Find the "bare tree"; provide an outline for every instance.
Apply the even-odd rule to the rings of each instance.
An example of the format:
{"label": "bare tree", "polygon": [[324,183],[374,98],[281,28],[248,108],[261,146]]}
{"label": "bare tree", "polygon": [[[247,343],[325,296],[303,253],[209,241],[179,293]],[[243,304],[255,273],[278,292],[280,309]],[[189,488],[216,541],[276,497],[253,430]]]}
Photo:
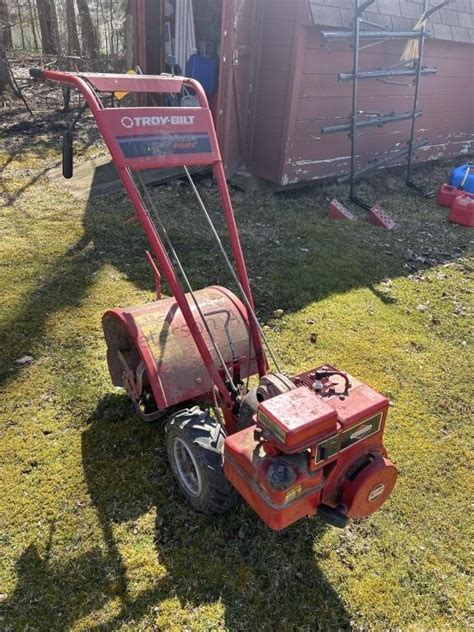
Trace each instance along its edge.
{"label": "bare tree", "polygon": [[36,0],[38,12],[40,28],[42,40],[42,49],[45,54],[49,54],[56,55],[60,54],[59,30],[56,10],[54,0]]}
{"label": "bare tree", "polygon": [[100,45],[98,33],[95,28],[92,19],[87,0],[76,0],[80,18],[81,30],[82,48],[84,55],[88,56],[93,62],[97,60],[100,49]]}
{"label": "bare tree", "polygon": [[23,25],[23,19],[22,8],[20,2],[20,0],[16,0],[17,16],[17,22],[19,26],[20,30],[22,49],[26,49],[25,33]]}
{"label": "bare tree", "polygon": [[129,70],[133,65],[133,39],[134,35],[133,28],[133,20],[132,15],[126,11],[124,20],[123,41],[123,47],[126,66]]}
{"label": "bare tree", "polygon": [[36,29],[36,24],[35,11],[32,2],[32,0],[27,0],[28,5],[28,9],[30,21],[31,28],[33,39],[35,50],[38,50],[39,46],[38,43],[38,39]]}
{"label": "bare tree", "polygon": [[12,37],[11,24],[8,3],[7,5],[7,0],[0,0],[0,43],[3,49],[9,49],[13,47],[12,41]]}
{"label": "bare tree", "polygon": [[9,72],[7,63],[6,59],[5,50],[2,43],[0,41],[0,97],[5,92],[6,88],[9,84]]}
{"label": "bare tree", "polygon": [[114,42],[114,35],[115,31],[114,24],[114,0],[109,0],[108,6],[109,10],[109,14],[110,36],[110,54],[112,59],[114,59],[116,54]]}
{"label": "bare tree", "polygon": [[56,55],[60,64],[66,65],[66,56],[82,55],[88,61],[91,68],[98,67],[99,58],[102,66],[112,68],[122,68],[129,55],[132,46],[133,30],[130,16],[127,12],[128,0],[0,0],[0,26],[3,48],[7,50],[17,48],[26,49],[32,47],[42,49],[45,54]]}
{"label": "bare tree", "polygon": [[81,50],[80,47],[78,31],[76,17],[75,9],[74,0],[65,0],[66,4],[67,37],[68,42],[67,46],[68,54],[71,55],[80,55]]}
{"label": "bare tree", "polygon": [[0,94],[1,96],[9,85],[12,89],[13,87],[11,79],[10,71],[7,59],[6,50],[12,48],[12,39],[10,17],[6,0],[0,0]]}

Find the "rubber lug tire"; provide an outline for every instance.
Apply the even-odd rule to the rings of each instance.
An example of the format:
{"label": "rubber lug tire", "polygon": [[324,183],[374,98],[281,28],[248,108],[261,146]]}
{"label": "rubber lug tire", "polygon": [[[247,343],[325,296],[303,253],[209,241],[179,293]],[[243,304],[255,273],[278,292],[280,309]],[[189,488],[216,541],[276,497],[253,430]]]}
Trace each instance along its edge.
{"label": "rubber lug tire", "polygon": [[255,424],[253,418],[256,414],[259,401],[257,398],[257,389],[253,387],[245,396],[242,401],[238,416],[237,425],[239,431],[247,428]]}
{"label": "rubber lug tire", "polygon": [[[210,516],[222,514],[234,506],[238,498],[238,494],[224,475],[223,462],[224,443],[226,436],[222,426],[211,418],[208,412],[197,407],[178,412],[170,418],[165,427],[165,442],[171,469],[181,492],[192,507],[196,510]],[[191,452],[199,469],[201,488],[198,496],[192,496],[181,481],[177,464],[175,458],[174,445],[177,439],[181,440]]]}

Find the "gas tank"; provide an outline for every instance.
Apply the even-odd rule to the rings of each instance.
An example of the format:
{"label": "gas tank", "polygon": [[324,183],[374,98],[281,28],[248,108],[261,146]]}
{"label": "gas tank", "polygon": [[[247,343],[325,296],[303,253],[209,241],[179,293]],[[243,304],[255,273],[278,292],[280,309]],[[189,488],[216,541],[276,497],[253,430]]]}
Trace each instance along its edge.
{"label": "gas tank", "polygon": [[465,193],[456,197],[454,201],[448,218],[450,222],[456,223],[468,227],[474,227],[474,194]]}
{"label": "gas tank", "polygon": [[[107,356],[109,369],[114,386],[124,386],[124,359],[130,371],[137,372],[139,365],[145,368],[145,376],[151,387],[157,406],[162,410],[174,405],[204,396],[211,391],[212,385],[209,375],[175,298],[168,298],[137,307],[111,310],[105,313],[102,323],[107,347]],[[242,302],[230,291],[221,287],[213,286],[194,292],[195,296],[218,348],[231,373],[237,370],[242,379],[257,373],[257,364],[249,326],[247,311]],[[188,294],[187,299],[197,324],[217,367],[223,375],[222,366],[192,297]]]}

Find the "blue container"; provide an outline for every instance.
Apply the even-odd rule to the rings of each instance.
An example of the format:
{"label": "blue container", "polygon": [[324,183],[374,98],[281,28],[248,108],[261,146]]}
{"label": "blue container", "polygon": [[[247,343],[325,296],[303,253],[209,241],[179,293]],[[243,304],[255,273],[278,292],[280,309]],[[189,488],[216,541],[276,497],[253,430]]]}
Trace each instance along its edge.
{"label": "blue container", "polygon": [[203,57],[196,53],[191,55],[186,65],[186,76],[198,80],[203,87],[207,95],[210,96],[217,90],[218,68],[218,60]]}
{"label": "blue container", "polygon": [[461,186],[466,175],[466,171],[469,169],[469,173],[464,183],[463,188],[466,192],[474,193],[474,164],[470,165],[466,164],[456,168],[452,170],[450,180],[450,184],[458,188]]}

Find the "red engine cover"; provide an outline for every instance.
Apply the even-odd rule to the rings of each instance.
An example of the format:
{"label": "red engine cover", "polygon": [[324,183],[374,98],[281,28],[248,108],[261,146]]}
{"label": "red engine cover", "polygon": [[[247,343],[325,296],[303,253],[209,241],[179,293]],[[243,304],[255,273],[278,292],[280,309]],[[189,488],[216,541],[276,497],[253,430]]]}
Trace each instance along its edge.
{"label": "red engine cover", "polygon": [[394,487],[397,477],[397,471],[394,465],[388,459],[378,456],[371,463],[361,470],[361,472],[352,480],[346,479],[343,484],[342,499],[342,503],[346,510],[346,514],[352,518],[359,518],[368,516],[380,508],[391,493]]}
{"label": "red engine cover", "polygon": [[[261,403],[257,412],[263,412],[268,419],[259,419],[259,426],[272,434],[272,446],[279,445],[281,452],[276,455],[266,453],[264,440],[255,432],[257,425],[228,437],[225,442],[224,467],[226,476],[269,527],[276,530],[282,529],[299,519],[313,514],[321,503],[337,508],[353,518],[368,516],[380,507],[390,494],[395,484],[397,473],[392,463],[388,461],[382,438],[389,403],[387,398],[361,382],[349,376],[351,384],[348,395],[344,395],[344,378],[334,375],[334,395],[322,397],[310,389],[314,370],[293,378],[299,388]],[[281,481],[271,473],[278,462],[291,473]]]}
{"label": "red engine cover", "polygon": [[337,431],[337,413],[329,404],[307,387],[303,386],[272,398],[259,404],[257,411],[257,423],[271,432],[274,442],[286,453],[292,453],[300,451],[314,444],[319,437],[324,437]]}

